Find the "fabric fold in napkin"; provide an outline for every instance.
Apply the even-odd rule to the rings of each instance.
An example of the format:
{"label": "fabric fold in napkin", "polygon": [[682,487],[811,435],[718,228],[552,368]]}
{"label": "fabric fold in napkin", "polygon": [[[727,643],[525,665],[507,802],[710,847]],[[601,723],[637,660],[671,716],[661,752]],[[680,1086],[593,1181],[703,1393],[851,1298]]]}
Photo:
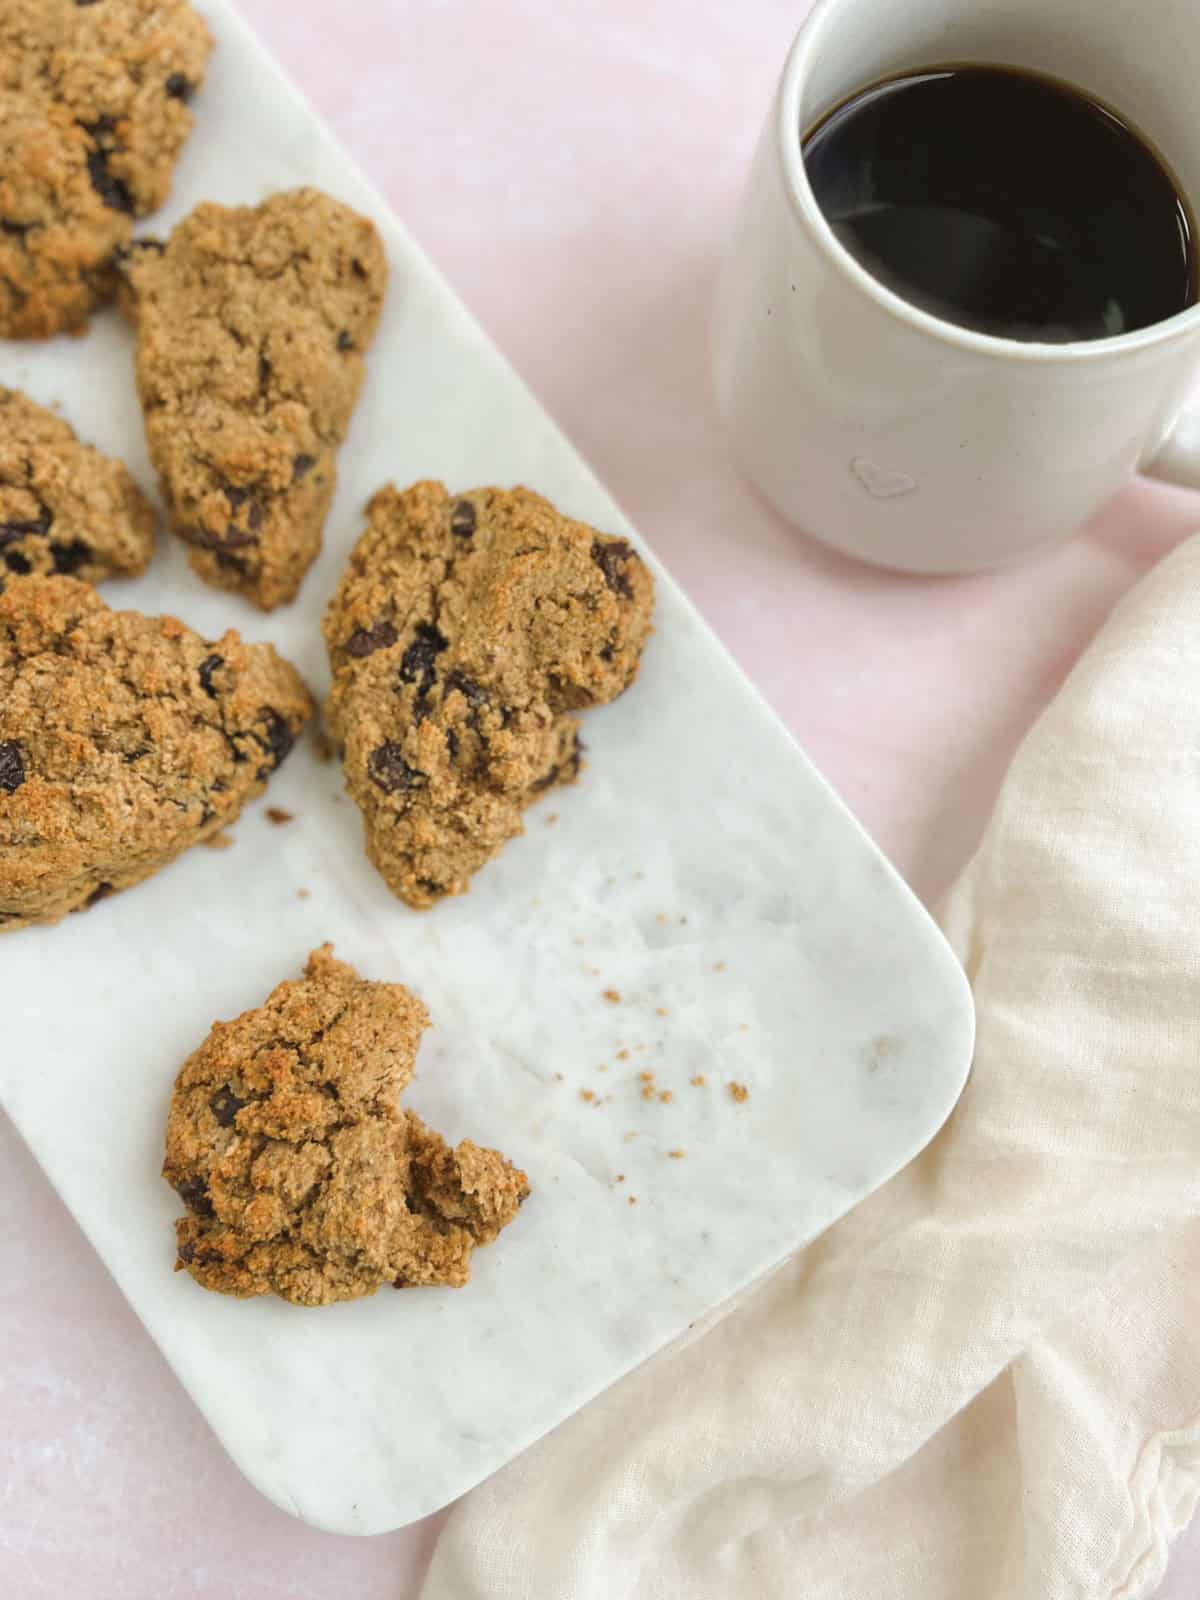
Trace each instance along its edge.
{"label": "fabric fold in napkin", "polygon": [[851,1215],[714,1320],[648,1363],[466,1498],[450,1516],[422,1600],[939,1600],[1138,1600],[1162,1581],[1170,1541],[1195,1511],[1200,1488],[1200,542],[1192,539],[1155,570],[1120,606],[1016,754],[980,849],[949,898],[942,924],[972,980],[979,1018],[975,1066],[960,1105],[926,1153]]}

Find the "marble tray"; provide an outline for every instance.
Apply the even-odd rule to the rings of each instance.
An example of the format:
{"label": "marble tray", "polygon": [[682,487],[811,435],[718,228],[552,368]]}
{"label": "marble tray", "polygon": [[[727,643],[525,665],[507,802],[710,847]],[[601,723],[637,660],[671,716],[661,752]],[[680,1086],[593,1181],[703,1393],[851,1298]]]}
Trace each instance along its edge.
{"label": "marble tray", "polygon": [[[467,897],[415,915],[391,897],[362,854],[358,813],[306,742],[271,785],[270,801],[297,814],[289,827],[271,826],[261,803],[243,816],[228,852],[195,851],[148,883],[55,927],[0,939],[5,1021],[0,1077],[2,1102],[185,1386],[246,1475],[276,1503],[324,1529],[365,1534],[397,1527],[453,1499],[840,1216],[909,1160],[944,1121],[965,1081],[973,1020],[965,979],[929,919],[659,568],[658,624],[639,684],[620,702],[587,718],[590,765],[578,789],[553,794]],[[158,1175],[165,1113],[174,1071],[212,1021],[253,1005],[325,938],[369,975],[407,981],[434,1014],[409,1100],[441,1131],[499,1145],[531,1174],[535,1196],[461,1291],[412,1291],[317,1311],[223,1299],[172,1273],[174,1198]],[[280,187],[313,181],[373,215],[387,241],[394,281],[320,560],[295,606],[267,619],[195,581],[165,537],[149,579],[107,588],[110,603],[173,611],[202,630],[272,637],[321,691],[327,676],[317,623],[370,492],[385,480],[440,476],[454,486],[525,481],[606,531],[630,531],[619,510],[224,1],[202,0],[219,45],[165,225],[203,197],[246,203]],[[25,388],[149,480],[124,326],[110,313],[85,340],[0,348],[0,382]],[[643,1070],[670,1099],[641,1097]]]}

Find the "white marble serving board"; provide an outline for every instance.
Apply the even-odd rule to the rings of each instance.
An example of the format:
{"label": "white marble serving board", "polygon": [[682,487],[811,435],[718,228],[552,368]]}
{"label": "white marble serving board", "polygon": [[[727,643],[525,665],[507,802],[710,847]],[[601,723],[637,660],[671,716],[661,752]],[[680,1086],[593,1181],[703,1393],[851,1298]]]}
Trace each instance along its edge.
{"label": "white marble serving board", "polygon": [[[61,924],[0,939],[5,1024],[0,1079],[3,1103],[149,1331],[239,1466],[276,1503],[324,1529],[367,1534],[407,1523],[453,1499],[848,1210],[916,1154],[951,1111],[967,1072],[973,1021],[966,981],[934,926],[658,566],[657,628],[635,689],[585,722],[590,764],[579,787],[551,794],[467,896],[417,915],[393,899],[362,853],[359,815],[306,740],[271,784],[269,801],[296,813],[290,826],[271,826],[261,801],[243,816],[225,853],[198,849],[144,885]],[[399,1292],[321,1310],[219,1298],[172,1271],[175,1198],[158,1175],[172,1077],[213,1021],[254,1005],[325,939],[366,974],[410,984],[434,1016],[408,1099],[440,1131],[498,1146],[531,1174],[533,1198],[497,1244],[479,1253],[469,1288]],[[385,238],[394,278],[319,561],[295,605],[268,619],[199,583],[165,535],[149,579],[108,587],[109,603],[173,612],[211,635],[231,624],[278,643],[322,693],[328,676],[317,623],[371,492],[385,481],[441,476],[453,487],[524,482],[605,531],[631,533],[619,510],[224,1],[203,0],[219,44],[164,227],[202,198],[253,203],[274,189],[315,182],[373,216]],[[131,375],[131,338],[114,312],[84,340],[0,348],[0,383],[24,387],[151,482]],[[670,1101],[642,1099],[638,1072],[650,1070]]]}

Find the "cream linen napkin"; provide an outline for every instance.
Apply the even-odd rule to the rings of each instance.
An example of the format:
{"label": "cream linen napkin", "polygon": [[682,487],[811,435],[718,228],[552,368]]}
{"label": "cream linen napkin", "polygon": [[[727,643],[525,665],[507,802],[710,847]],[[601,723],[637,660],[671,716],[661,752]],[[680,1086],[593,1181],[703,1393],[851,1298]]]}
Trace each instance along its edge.
{"label": "cream linen napkin", "polygon": [[1174,552],[1120,607],[1017,753],[979,852],[950,897],[943,923],[975,986],[979,1029],[974,1071],[959,1107],[932,1146],[896,1179],[722,1316],[634,1373],[467,1498],[452,1515],[436,1551],[423,1600],[1068,1600],[1136,1600],[1162,1581],[1170,1538],[1186,1524],[1200,1496],[1200,538]]}

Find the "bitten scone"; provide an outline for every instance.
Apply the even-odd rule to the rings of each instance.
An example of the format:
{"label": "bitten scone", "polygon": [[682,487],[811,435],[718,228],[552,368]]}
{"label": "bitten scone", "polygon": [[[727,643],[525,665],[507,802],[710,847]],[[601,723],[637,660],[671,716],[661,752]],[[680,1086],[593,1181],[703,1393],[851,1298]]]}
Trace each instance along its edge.
{"label": "bitten scone", "polygon": [[113,258],[131,239],[133,220],[155,211],[168,197],[173,167],[193,123],[188,103],[203,79],[213,42],[206,27],[187,0],[0,0],[0,337],[42,337],[83,328],[91,311],[111,298],[116,287]]}
{"label": "bitten scone", "polygon": [[314,1306],[373,1294],[380,1286],[463,1285],[468,1281],[471,1250],[494,1240],[529,1193],[528,1181],[498,1153],[464,1141],[452,1150],[412,1112],[398,1108],[397,1097],[410,1080],[421,1035],[429,1020],[423,1004],[401,985],[363,980],[326,945],[309,957],[303,978],[279,983],[261,1007],[218,1024],[178,1074],[169,1115],[163,1173],[190,1212],[176,1223],[178,1264],[205,1288],[241,1297],[273,1293],[300,1305]]}
{"label": "bitten scone", "polygon": [[288,753],[313,706],[296,671],[268,645],[245,645],[233,630],[212,643],[172,618],[111,611],[93,588],[71,577],[27,577],[0,579],[0,931],[53,921],[146,878],[188,848],[232,822]]}
{"label": "bitten scone", "polygon": [[0,566],[16,575],[64,573],[92,582],[115,576],[142,574],[151,559],[156,518],[152,507],[122,464],[81,443],[67,422],[18,392],[0,387]]}
{"label": "bitten scone", "polygon": [[480,489],[452,497],[440,483],[422,482],[401,493],[389,486],[371,500],[366,527],[322,623],[334,677],[327,707],[330,729],[343,752],[347,789],[364,814],[367,853],[396,894],[417,909],[467,889],[471,875],[523,828],[521,812],[548,787],[575,780],[581,763],[576,711],[613,700],[633,681],[650,627],[653,599],[652,575],[629,544],[568,519],[530,490]]}
{"label": "bitten scone", "polygon": [[208,583],[242,593],[265,611],[292,600],[319,549],[336,478],[336,453],[346,434],[364,377],[363,354],[377,329],[388,267],[372,222],[311,187],[278,194],[253,209],[202,204],[174,229],[164,249],[145,242],[125,258],[122,303],[137,329],[136,374],[151,458],[159,475],[174,532],[191,546],[191,566]]}

